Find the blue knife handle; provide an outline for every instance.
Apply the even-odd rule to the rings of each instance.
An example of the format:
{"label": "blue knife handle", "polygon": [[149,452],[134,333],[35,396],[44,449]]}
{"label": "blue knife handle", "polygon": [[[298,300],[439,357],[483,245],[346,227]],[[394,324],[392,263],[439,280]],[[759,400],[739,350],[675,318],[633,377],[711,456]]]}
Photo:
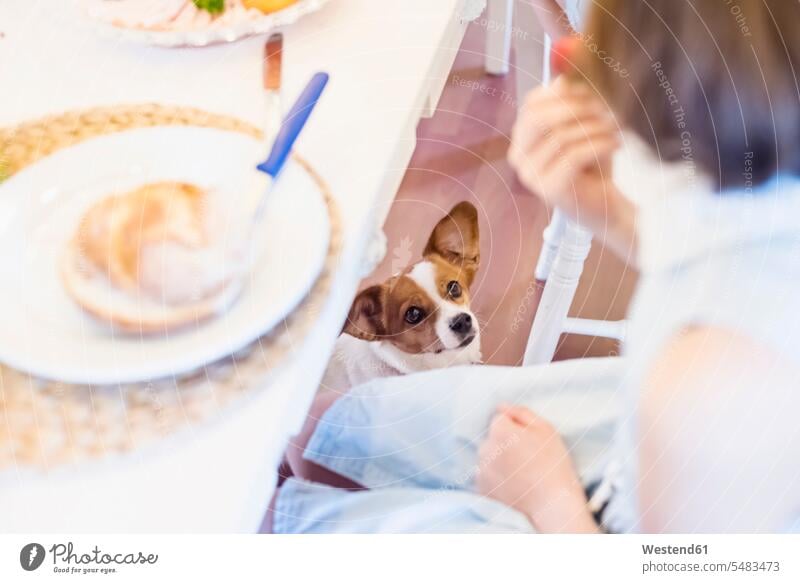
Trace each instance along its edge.
{"label": "blue knife handle", "polygon": [[265,161],[257,166],[259,170],[275,178],[279,174],[287,159],[297,138],[304,126],[321,95],[330,77],[325,73],[316,73],[309,82],[283,121],[268,157]]}

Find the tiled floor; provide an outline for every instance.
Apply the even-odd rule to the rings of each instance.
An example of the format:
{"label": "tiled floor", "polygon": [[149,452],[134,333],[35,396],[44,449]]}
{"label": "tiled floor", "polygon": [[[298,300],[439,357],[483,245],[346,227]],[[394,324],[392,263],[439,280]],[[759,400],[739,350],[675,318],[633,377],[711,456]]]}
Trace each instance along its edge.
{"label": "tiled floor", "polygon": [[[485,361],[494,364],[516,364],[520,362],[539,295],[533,280],[533,270],[541,245],[541,234],[548,221],[547,210],[516,181],[505,159],[509,135],[516,109],[513,73],[503,78],[487,76],[483,71],[483,51],[484,30],[475,23],[465,38],[435,116],[421,123],[418,130],[418,145],[384,229],[389,239],[389,254],[375,272],[364,284],[383,279],[409,262],[417,260],[435,223],[457,202],[468,199],[479,208],[482,243],[481,268],[473,290],[473,305],[483,325],[483,353]],[[596,244],[587,264],[573,308],[573,314],[604,319],[623,318],[636,276]],[[563,338],[557,358],[607,354],[617,349],[610,341],[571,336]]]}

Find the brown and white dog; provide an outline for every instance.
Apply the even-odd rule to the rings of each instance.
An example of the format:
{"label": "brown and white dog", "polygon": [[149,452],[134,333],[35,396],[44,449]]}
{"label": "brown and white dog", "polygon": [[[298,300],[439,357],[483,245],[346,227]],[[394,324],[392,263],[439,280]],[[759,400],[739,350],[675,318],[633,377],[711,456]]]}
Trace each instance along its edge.
{"label": "brown and white dog", "polygon": [[340,392],[374,378],[398,375],[462,364],[477,363],[481,360],[479,323],[469,306],[469,290],[479,266],[480,259],[478,218],[476,208],[466,201],[454,207],[435,227],[424,250],[422,260],[383,282],[364,289],[355,298],[320,388]]}
{"label": "brown and white dog", "polygon": [[383,282],[364,289],[355,298],[318,392],[302,430],[291,441],[286,451],[286,462],[279,471],[282,477],[293,475],[309,480],[339,487],[360,487],[348,480],[303,458],[303,452],[320,418],[338,397],[354,386],[376,378],[392,376],[456,365],[477,363],[481,360],[479,322],[469,307],[469,290],[479,266],[480,255],[477,211],[471,203],[463,202],[454,207],[435,227],[424,250],[422,260]]}

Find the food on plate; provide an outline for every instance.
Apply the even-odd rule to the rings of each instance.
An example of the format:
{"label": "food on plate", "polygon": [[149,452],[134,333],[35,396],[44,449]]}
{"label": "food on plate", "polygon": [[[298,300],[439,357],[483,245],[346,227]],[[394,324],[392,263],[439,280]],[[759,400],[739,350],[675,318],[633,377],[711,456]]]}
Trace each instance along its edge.
{"label": "food on plate", "polygon": [[197,7],[213,14],[223,13],[225,9],[225,0],[192,0]]}
{"label": "food on plate", "polygon": [[296,2],[296,0],[241,0],[246,8],[254,8],[264,13],[268,13],[277,11],[287,7]]}
{"label": "food on plate", "polygon": [[117,27],[161,31],[183,31],[225,27],[259,18],[265,14],[281,10],[297,2],[297,0],[89,0],[89,13],[94,18]]}
{"label": "food on plate", "polygon": [[230,212],[229,207],[211,193],[194,185],[180,182],[158,182],[145,185],[126,193],[110,196],[95,203],[83,216],[62,260],[61,273],[67,293],[88,313],[103,321],[125,330],[149,332],[174,328],[208,318],[224,310],[238,296],[245,251],[235,245],[242,226],[234,221],[245,219]]}
{"label": "food on plate", "polygon": [[90,5],[90,12],[93,17],[116,26],[147,29],[156,29],[162,27],[167,23],[174,21],[186,6],[188,0],[94,0]]}

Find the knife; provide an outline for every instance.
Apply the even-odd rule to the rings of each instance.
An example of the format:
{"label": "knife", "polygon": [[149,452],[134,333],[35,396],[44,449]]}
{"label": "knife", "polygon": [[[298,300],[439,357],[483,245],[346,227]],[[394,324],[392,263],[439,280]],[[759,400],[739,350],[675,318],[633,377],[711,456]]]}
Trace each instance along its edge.
{"label": "knife", "polygon": [[265,120],[264,125],[264,143],[268,145],[272,144],[280,128],[282,113],[280,88],[281,88],[283,36],[280,32],[271,35],[265,45],[263,67],[264,109]]}
{"label": "knife", "polygon": [[257,169],[264,173],[274,180],[282,169],[296,140],[317,103],[328,81],[329,77],[327,73],[318,72],[313,76],[284,119],[273,143],[268,157],[264,162],[258,165]]}
{"label": "knife", "polygon": [[245,246],[249,248],[256,226],[259,222],[269,193],[290,155],[292,148],[318,101],[329,79],[328,74],[319,72],[313,76],[284,119],[274,140],[270,147],[268,158],[256,167],[256,171],[251,172],[247,189],[248,196],[255,198],[255,208],[252,212],[250,223],[244,238]]}

